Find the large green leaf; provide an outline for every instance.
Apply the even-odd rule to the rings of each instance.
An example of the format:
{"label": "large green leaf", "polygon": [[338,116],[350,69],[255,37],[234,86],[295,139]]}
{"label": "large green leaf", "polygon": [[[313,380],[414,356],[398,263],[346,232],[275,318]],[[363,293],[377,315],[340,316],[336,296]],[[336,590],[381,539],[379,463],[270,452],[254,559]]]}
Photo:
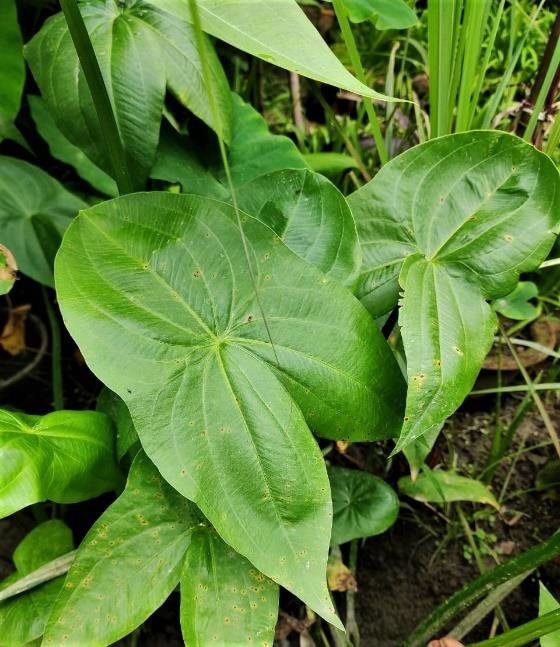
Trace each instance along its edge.
{"label": "large green leaf", "polygon": [[[5,647],[23,647],[42,635],[56,598],[62,587],[64,578],[60,577],[16,597],[0,603],[0,646]],[[38,526],[29,533],[16,548],[13,556],[16,572],[0,584],[0,589],[6,585],[11,584],[45,564],[73,550],[72,531],[61,520],[50,520]]]}
{"label": "large green leaf", "polygon": [[115,182],[112,178],[99,168],[76,146],[70,143],[58,127],[49,112],[44,100],[37,96],[29,96],[28,99],[33,119],[40,135],[48,144],[50,152],[54,157],[74,167],[78,174],[93,187],[103,194],[114,197],[118,195],[118,190]]}
{"label": "large green leaf", "polygon": [[64,231],[71,220],[85,204],[66,190],[56,181],[39,168],[17,159],[0,156],[0,241],[10,248],[17,260],[19,268],[23,273],[40,282],[50,286],[54,285],[52,265]]}
{"label": "large green leaf", "polygon": [[362,258],[354,221],[345,198],[331,182],[322,176],[306,170],[287,170],[261,176],[239,188],[238,201],[240,208],[269,226],[291,250],[333,278],[350,285],[356,277]]}
{"label": "large green leaf", "polygon": [[191,647],[243,647],[247,645],[272,646],[278,613],[279,586],[253,568],[248,561],[225,544],[211,527],[201,527],[194,532],[188,549],[181,579],[181,624],[185,643]]}
{"label": "large green leaf", "polygon": [[[223,70],[209,41],[204,41],[212,82],[212,88],[205,87],[201,62],[193,29],[178,6],[176,14],[169,11],[162,4],[148,0],[120,3],[109,0],[90,0],[79,4],[90,35],[112,103],[124,148],[138,186],[142,186],[155,159],[166,86],[180,102],[211,126],[215,126],[207,99],[209,90],[215,96],[225,141],[229,141],[230,93]],[[110,174],[112,170],[89,91],[63,15],[59,14],[50,18],[26,47],[26,56],[36,80],[60,130],[98,166]]]}
{"label": "large green leaf", "polygon": [[71,503],[95,497],[118,486],[120,477],[114,458],[114,439],[112,426],[109,418],[100,413],[89,411],[57,411],[41,417],[0,410],[0,463],[2,467],[0,474],[0,519],[31,504],[48,499],[60,503]]}
{"label": "large green leaf", "polygon": [[142,452],[134,460],[125,490],[92,527],[79,547],[75,560],[66,578],[62,592],[57,600],[45,632],[43,646],[97,647],[110,645],[129,633],[138,626],[162,604],[178,584],[186,550],[189,544],[192,530],[200,521],[200,517],[193,505],[182,497],[166,483]]}
{"label": "large green leaf", "polygon": [[426,433],[432,433],[456,409],[469,392],[491,343],[496,317],[484,300],[505,296],[516,286],[520,273],[535,269],[546,256],[554,241],[560,218],[560,180],[558,171],[550,159],[515,136],[495,131],[475,131],[435,139],[407,151],[384,166],[374,179],[349,198],[364,251],[364,262],[358,284],[358,294],[375,318],[385,314],[397,305],[400,283],[404,293],[400,315],[409,381],[406,416],[397,449],[401,449]]}
{"label": "large green leaf", "polygon": [[[231,123],[232,137],[228,152],[228,163],[230,167],[232,181],[235,188],[263,174],[284,169],[306,168],[306,164],[293,142],[285,136],[271,134],[263,117],[251,106],[243,101],[238,95],[232,93],[232,119]],[[183,192],[192,193],[228,200],[230,196],[230,189],[223,170],[223,166],[217,146],[210,160],[203,160],[199,153],[204,152],[208,157],[208,143],[193,142],[193,137],[180,139],[175,133],[171,136],[164,133],[158,152],[157,159],[151,174],[152,178],[181,184]]]}
{"label": "large green leaf", "polygon": [[381,479],[367,472],[332,466],[327,468],[332,492],[334,518],[331,542],[335,544],[342,544],[354,539],[363,538],[383,533],[396,521],[399,509],[399,501],[393,489]]}
{"label": "large green leaf", "polygon": [[[240,49],[271,63],[310,78],[354,92],[359,95],[388,100],[395,100],[376,92],[359,81],[347,71],[331,50],[294,0],[197,0],[203,29],[214,36],[231,44]],[[170,0],[173,5],[178,0]]]}
{"label": "large green leaf", "polygon": [[25,78],[25,66],[23,56],[23,44],[19,27],[15,0],[3,0],[0,4],[0,50],[2,54],[2,62],[0,66],[0,116],[9,122],[13,121],[19,111],[21,99]]}
{"label": "large green leaf", "polygon": [[[323,458],[305,423],[326,437],[371,439],[391,436],[400,423],[402,379],[392,354],[361,305],[345,289],[293,254],[266,225],[243,214],[248,251],[259,293],[256,297],[233,207],[207,198],[161,193],[128,196],[99,205],[83,213],[69,231],[57,259],[57,290],[65,321],[91,368],[127,404],[144,448],[166,478],[180,492],[197,503],[227,543],[249,559],[259,570],[294,592],[325,617],[337,623],[324,582],[331,521],[331,501]],[[260,307],[264,310],[274,347],[270,344]]]}

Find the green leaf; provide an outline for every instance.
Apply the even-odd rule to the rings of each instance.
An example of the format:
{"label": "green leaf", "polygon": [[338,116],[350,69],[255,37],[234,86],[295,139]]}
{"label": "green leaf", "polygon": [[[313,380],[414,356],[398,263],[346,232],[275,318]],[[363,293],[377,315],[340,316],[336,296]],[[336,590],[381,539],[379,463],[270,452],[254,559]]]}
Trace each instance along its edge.
{"label": "green leaf", "polygon": [[417,17],[415,13],[404,0],[342,0],[348,12],[350,20],[356,23],[360,23],[369,19],[376,19],[376,28],[379,30],[398,29],[406,29],[415,25],[417,21]]}
{"label": "green leaf", "polygon": [[[42,635],[56,598],[62,587],[64,578],[59,577],[24,594],[0,603],[0,624],[1,630],[0,643],[1,647],[22,647]],[[0,589],[5,584],[14,582],[47,563],[74,549],[72,531],[60,520],[50,520],[38,526],[28,533],[16,549],[13,556],[16,572],[0,584]]]}
{"label": "green leaf", "polygon": [[28,99],[33,120],[41,137],[47,142],[52,156],[74,167],[79,176],[101,193],[113,197],[118,195],[116,183],[112,178],[99,168],[76,146],[69,142],[60,130],[51,116],[44,100],[37,96],[29,96]]}
{"label": "green leaf", "polygon": [[[558,609],[560,605],[556,599],[542,582],[539,582],[539,617]],[[541,637],[540,640],[540,647],[558,647],[560,644],[560,630]]]}
{"label": "green leaf", "polygon": [[[243,101],[238,95],[232,93],[232,138],[229,149],[228,159],[233,185],[237,188],[261,175],[284,169],[306,168],[306,164],[293,142],[285,136],[271,134],[263,117],[251,106]],[[229,200],[230,192],[217,149],[212,160],[206,163],[200,158],[197,151],[202,149],[206,152],[207,146],[198,145],[190,139],[181,140],[175,136],[163,136],[157,159],[151,174],[151,178],[181,183],[183,192]]]}
{"label": "green leaf", "polygon": [[103,514],[87,534],[79,548],[74,562],[66,578],[62,592],[58,598],[47,626],[43,646],[99,647],[112,644],[140,625],[164,602],[178,584],[186,550],[189,544],[192,531],[201,519],[192,503],[186,500],[167,484],[144,454],[140,452],[133,463],[124,492]]}
{"label": "green leaf", "polygon": [[497,312],[511,319],[518,320],[523,320],[534,319],[539,314],[539,309],[529,301],[538,296],[539,290],[535,283],[520,281],[514,290],[504,297],[493,302],[493,309]]}
{"label": "green leaf", "polygon": [[105,415],[90,411],[58,411],[40,417],[0,410],[0,461],[3,467],[0,477],[0,518],[5,517],[31,504],[49,499],[59,503],[72,503],[92,498],[117,487],[120,477],[114,458],[113,445],[114,441],[112,425]]}
{"label": "green leaf", "polygon": [[8,294],[12,288],[17,278],[17,270],[18,270],[16,261],[11,251],[4,245],[0,244],[0,295]]}
{"label": "green leaf", "polygon": [[0,50],[2,54],[2,63],[0,67],[0,116],[10,122],[14,120],[19,111],[25,78],[25,66],[23,56],[23,44],[18,23],[17,10],[15,0],[4,0],[0,5]]}
{"label": "green leaf", "polygon": [[331,466],[328,470],[332,493],[334,518],[331,543],[340,544],[348,542],[354,539],[364,538],[383,533],[395,523],[399,510],[399,501],[393,489],[381,479],[367,472]]}
{"label": "green leaf", "polygon": [[488,504],[499,510],[499,504],[488,488],[480,481],[462,476],[454,472],[441,470],[430,470],[419,475],[414,482],[410,477],[402,477],[398,483],[400,491],[404,494],[419,501],[424,502],[444,504],[457,501],[467,501],[484,504]]}
{"label": "green leaf", "polygon": [[407,402],[403,426],[395,451],[402,449],[418,438],[427,435],[433,437],[441,427],[442,422],[456,410],[471,390],[485,358],[492,346],[496,324],[496,316],[484,299],[479,287],[469,281],[470,277],[454,266],[425,260],[420,254],[407,258],[401,273],[401,283],[404,293],[399,318],[407,361],[408,385]]}
{"label": "green leaf", "polygon": [[349,197],[364,253],[364,260],[356,292],[376,319],[396,307],[399,295],[399,280],[404,293],[400,314],[409,382],[406,418],[397,448],[402,449],[426,433],[433,433],[467,396],[490,346],[496,318],[485,300],[501,298],[515,288],[521,272],[535,270],[547,255],[555,239],[560,219],[560,176],[550,159],[515,136],[497,131],[474,131],[435,139],[407,151],[385,165],[374,179]]}
{"label": "green leaf", "polygon": [[332,183],[322,176],[307,170],[287,170],[264,175],[240,187],[237,195],[240,208],[270,227],[290,249],[329,276],[347,285],[351,284],[356,277],[362,260],[361,251],[353,218],[345,198]]}
{"label": "green leaf", "polygon": [[357,164],[351,156],[345,154],[329,152],[321,152],[319,153],[311,153],[303,155],[306,164],[315,172],[330,176],[337,175],[347,170],[358,168]]}
{"label": "green leaf", "polygon": [[[180,102],[209,125],[215,127],[210,110],[194,33],[182,10],[173,14],[158,3],[147,0],[129,3],[124,7],[117,3],[100,0],[80,2],[83,18],[90,35],[113,106],[125,152],[139,187],[147,177],[155,159],[166,86]],[[50,18],[25,48],[27,60],[57,125],[70,142],[82,150],[88,158],[107,173],[112,171],[91,97],[63,15],[58,14]],[[222,135],[227,142],[230,136],[227,126],[230,122],[230,94],[226,78],[211,44],[205,40],[212,81],[212,88],[225,130]]]}
{"label": "green leaf", "polygon": [[0,228],[2,232],[2,243],[8,246],[17,259],[21,272],[48,286],[54,286],[52,265],[64,231],[72,219],[85,204],[39,168],[17,159],[0,156]]}
{"label": "green leaf", "polygon": [[360,95],[385,100],[396,100],[370,89],[359,81],[346,69],[333,53],[301,9],[294,0],[269,0],[265,3],[260,0],[197,0],[203,29],[214,36],[244,51],[273,64],[312,79],[333,85]]}
{"label": "green leaf", "polygon": [[253,568],[250,563],[221,540],[217,533],[210,527],[201,527],[194,532],[187,553],[181,579],[181,626],[186,644],[193,647],[223,647],[256,645],[272,647],[278,612],[279,589],[276,584]]}
{"label": "green leaf", "polygon": [[247,215],[241,215],[259,297],[274,344],[272,349],[247,264],[235,213],[229,205],[203,197],[158,193],[121,197],[85,211],[67,234],[57,260],[57,292],[66,323],[93,372],[126,402],[144,449],[170,483],[199,506],[226,542],[272,579],[291,590],[330,621],[337,623],[324,582],[331,521],[329,486],[322,456],[305,423],[329,438],[381,438],[392,434],[400,421],[402,378],[391,351],[359,303],[343,288],[291,252],[268,227]]}
{"label": "green leaf", "polygon": [[138,437],[132,419],[124,401],[116,394],[106,387],[103,387],[97,400],[96,407],[97,411],[107,414],[112,420],[115,425],[117,432],[116,450],[118,459],[121,460],[138,442]]}

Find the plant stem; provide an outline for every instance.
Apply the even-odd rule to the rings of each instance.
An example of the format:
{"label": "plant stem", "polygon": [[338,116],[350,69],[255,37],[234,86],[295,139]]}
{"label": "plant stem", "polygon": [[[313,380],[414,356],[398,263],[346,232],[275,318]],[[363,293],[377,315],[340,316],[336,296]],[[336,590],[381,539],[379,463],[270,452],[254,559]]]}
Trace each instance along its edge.
{"label": "plant stem", "polygon": [[52,380],[53,406],[55,410],[63,410],[64,406],[61,345],[61,338],[59,322],[51,302],[48,291],[43,285],[42,289],[45,306],[49,322],[51,337],[51,370]]}
{"label": "plant stem", "polygon": [[82,17],[76,0],[60,0],[61,6],[94,104],[107,152],[113,171],[114,177],[121,195],[133,192],[135,188],[127,163],[126,155],[108,93],[90,37]]}
{"label": "plant stem", "polygon": [[522,647],[541,637],[560,629],[560,609],[555,610],[529,622],[521,626],[506,632],[494,638],[480,642],[471,644],[469,647]]}
{"label": "plant stem", "polygon": [[[346,592],[346,628],[347,634],[350,644],[356,647],[360,647],[360,636],[358,624],[356,619],[355,606],[356,592],[350,589]],[[349,568],[353,576],[356,576],[358,552],[358,540],[354,539],[350,544]]]}
{"label": "plant stem", "polygon": [[[361,82],[367,85],[368,83],[355,40],[348,18],[347,13],[342,0],[333,0],[333,5],[337,17],[348,54],[357,77]],[[374,106],[373,101],[370,97],[364,97],[363,102],[370,124],[376,145],[381,165],[387,163],[388,159],[388,154]]]}

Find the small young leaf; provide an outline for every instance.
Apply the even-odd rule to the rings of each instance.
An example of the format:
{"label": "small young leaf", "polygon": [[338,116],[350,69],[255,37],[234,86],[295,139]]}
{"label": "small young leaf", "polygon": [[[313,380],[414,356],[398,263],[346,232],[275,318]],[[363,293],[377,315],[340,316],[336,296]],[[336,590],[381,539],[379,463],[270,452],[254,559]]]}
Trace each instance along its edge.
{"label": "small young leaf", "polygon": [[[119,4],[102,0],[80,1],[80,7],[111,99],[124,148],[138,186],[142,186],[154,162],[158,141],[166,86],[180,102],[211,126],[217,127],[213,122],[203,78],[202,65],[197,49],[193,30],[187,19],[186,3],[174,13],[158,2],[143,2]],[[58,14],[47,20],[37,35],[26,45],[25,52],[32,71],[57,125],[70,142],[82,150],[88,158],[108,174],[112,170],[89,91],[63,15]],[[227,142],[230,138],[229,130],[231,105],[229,87],[220,63],[209,41],[205,40],[212,81],[212,88],[225,129],[222,135]]]}
{"label": "small young leaf", "polygon": [[48,622],[43,643],[43,647],[97,647],[110,645],[129,633],[143,622],[165,601],[179,581],[185,553],[190,541],[192,531],[201,519],[194,505],[181,496],[167,484],[144,454],[140,452],[132,465],[127,484],[123,493],[103,514],[84,538]]}
{"label": "small young leaf", "polygon": [[211,527],[201,527],[194,532],[187,553],[181,579],[181,625],[186,644],[193,647],[223,647],[252,645],[266,647],[272,647],[278,612],[279,588],[275,583],[259,572],[243,557],[226,544]]}
{"label": "small young leaf", "polygon": [[52,265],[63,234],[70,221],[85,204],[70,193],[61,185],[39,168],[18,159],[0,156],[0,229],[2,233],[2,242],[10,249],[17,260],[21,271],[32,278],[48,286],[54,286]]}
{"label": "small young leaf", "polygon": [[[0,647],[22,647],[41,636],[57,596],[63,586],[63,578],[60,577],[16,597],[0,603]],[[50,520],[36,527],[23,539],[14,552],[13,559],[17,572],[0,583],[0,589],[7,584],[11,584],[36,569],[74,549],[71,530],[60,520]]]}
{"label": "small young leaf", "polygon": [[353,218],[345,198],[332,183],[322,176],[307,170],[287,170],[264,175],[238,188],[238,203],[240,208],[269,226],[291,250],[328,275],[346,285],[352,285],[361,264],[361,251]]}
{"label": "small young leaf", "polygon": [[99,168],[76,146],[71,143],[60,130],[49,112],[45,101],[37,96],[29,96],[28,100],[31,110],[31,114],[40,135],[48,144],[51,155],[56,158],[74,167],[79,175],[94,188],[103,194],[114,197],[118,195],[116,183],[112,178]]}
{"label": "small young leaf", "polygon": [[306,163],[313,171],[329,176],[336,176],[347,170],[358,168],[355,160],[350,156],[342,153],[326,152],[321,152],[317,153],[312,153],[304,154],[303,157]]}
{"label": "small young leaf", "polygon": [[360,95],[385,100],[396,100],[377,92],[364,85],[348,72],[332,52],[300,8],[294,0],[238,0],[234,1],[214,0],[197,0],[203,29],[214,36],[240,49],[271,63],[310,78],[342,88]]}
{"label": "small young leaf", "polygon": [[525,320],[532,319],[538,316],[539,309],[529,301],[538,296],[538,288],[535,283],[521,281],[511,293],[493,302],[493,309],[499,313],[510,319],[519,320]]}
{"label": "small young leaf", "polygon": [[0,463],[3,467],[0,473],[0,518],[7,516],[31,504],[48,499],[60,503],[72,503],[92,498],[117,487],[120,481],[120,475],[114,459],[114,442],[113,429],[109,418],[100,413],[89,411],[57,411],[41,417],[0,410]]}
{"label": "small young leaf", "polygon": [[98,397],[96,409],[101,412],[107,414],[114,422],[117,432],[117,438],[116,447],[118,460],[121,460],[139,441],[131,416],[126,405],[119,396],[106,387],[103,387]]}
{"label": "small young leaf", "polygon": [[393,489],[382,480],[367,472],[331,466],[328,470],[333,502],[333,527],[331,539],[331,544],[342,544],[354,539],[363,538],[383,533],[396,521],[399,509],[398,499]]}
{"label": "small young leaf", "polygon": [[[363,308],[350,293],[291,252],[266,225],[243,213],[244,230],[254,268],[260,305],[248,267],[234,209],[226,204],[199,196],[155,193],[121,197],[85,211],[67,235],[57,259],[57,290],[65,321],[92,370],[126,402],[144,449],[170,483],[199,506],[223,538],[265,574],[291,590],[329,620],[337,623],[326,588],[325,573],[331,522],[331,503],[324,461],[306,423],[328,437],[380,438],[391,434],[400,421],[402,379],[392,353]],[[266,312],[267,331],[260,307]]]}
{"label": "small young leaf", "polygon": [[12,253],[8,248],[1,244],[0,245],[0,295],[7,294],[13,286],[16,280],[18,267],[15,259]]}
{"label": "small young leaf", "polygon": [[9,122],[13,122],[19,111],[25,78],[25,66],[23,56],[23,44],[18,23],[17,8],[15,0],[3,0],[0,4],[0,50],[2,54],[2,63],[0,67],[0,116]]}
{"label": "small young leaf", "polygon": [[499,510],[499,505],[493,494],[482,482],[456,474],[458,473],[439,470],[421,473],[414,482],[410,477],[402,477],[398,483],[400,491],[404,494],[419,501],[424,502],[444,504],[457,501],[467,501],[490,505]]}
{"label": "small young leaf", "polygon": [[[539,617],[542,616],[559,608],[560,604],[543,583],[539,581]],[[541,637],[540,640],[540,647],[559,647],[560,643],[560,630]]]}

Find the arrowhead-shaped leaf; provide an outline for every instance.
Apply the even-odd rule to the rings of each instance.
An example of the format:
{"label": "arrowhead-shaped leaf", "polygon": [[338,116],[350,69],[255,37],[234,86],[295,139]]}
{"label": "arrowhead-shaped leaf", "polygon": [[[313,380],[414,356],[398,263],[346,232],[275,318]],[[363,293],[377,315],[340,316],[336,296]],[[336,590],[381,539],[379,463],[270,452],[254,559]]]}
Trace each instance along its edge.
{"label": "arrowhead-shaped leaf", "polygon": [[244,228],[260,302],[275,347],[271,346],[246,260],[234,210],[226,204],[202,197],[155,193],[123,197],[85,211],[67,235],[57,262],[57,290],[65,321],[93,371],[126,402],[143,446],[168,481],[201,508],[223,538],[269,577],[293,591],[317,611],[336,623],[324,579],[331,524],[331,503],[327,476],[321,453],[306,424],[327,437],[372,439],[390,436],[400,423],[401,377],[392,354],[361,305],[344,288],[293,254],[268,227],[243,213]]}
{"label": "arrowhead-shaped leaf", "polygon": [[0,474],[0,519],[31,504],[48,499],[60,503],[72,503],[92,498],[117,487],[120,480],[120,475],[114,459],[114,432],[109,418],[103,414],[91,411],[57,411],[41,417],[0,410],[0,463],[2,467]]}
{"label": "arrowhead-shaped leaf", "polygon": [[243,557],[222,541],[212,527],[201,527],[194,532],[187,553],[181,579],[181,625],[186,644],[193,647],[204,647],[208,645],[223,647],[255,645],[272,647],[278,612],[279,589],[276,584],[257,570]]}
{"label": "arrowhead-shaped leaf", "polygon": [[397,100],[379,93],[364,85],[348,72],[336,57],[298,5],[295,0],[240,0],[198,0],[202,28],[214,36],[240,49],[271,63],[304,76],[348,90],[359,95],[386,100]]}
{"label": "arrowhead-shaped leaf", "polygon": [[126,488],[119,498],[104,513],[84,538],[48,622],[43,645],[55,647],[95,647],[110,645],[129,633],[150,616],[166,599],[178,584],[186,550],[189,544],[192,531],[201,520],[196,508],[167,484],[141,451],[132,465]]}
{"label": "arrowhead-shaped leaf", "polygon": [[[182,11],[171,13],[158,3],[148,0],[129,3],[124,7],[117,3],[100,0],[80,1],[81,11],[92,41],[112,104],[125,151],[138,186],[142,186],[155,159],[166,86],[180,102],[211,126],[215,127],[207,97],[210,90],[217,99],[224,140],[229,141],[230,108],[230,91],[223,71],[210,42],[205,40],[212,82],[212,88],[205,88],[202,68],[193,29]],[[60,130],[97,165],[110,174],[112,169],[101,133],[96,111],[63,15],[58,14],[50,18],[26,47],[26,56],[35,78]]]}
{"label": "arrowhead-shaped leaf", "polygon": [[[42,635],[56,598],[62,587],[64,578],[59,577],[16,597],[0,603],[0,646],[5,647],[23,647]],[[16,572],[0,583],[0,589],[16,581],[47,563],[73,550],[74,546],[71,530],[60,520],[50,520],[34,528],[17,547],[13,556]]]}
{"label": "arrowhead-shaped leaf", "polygon": [[349,198],[364,251],[364,261],[358,285],[358,294],[374,317],[378,317],[397,306],[399,279],[404,292],[400,317],[408,367],[409,384],[406,417],[397,449],[401,449],[427,432],[432,432],[452,413],[468,394],[490,346],[496,318],[485,301],[506,295],[516,286],[520,272],[533,270],[544,260],[555,239],[560,219],[560,180],[558,171],[550,159],[515,136],[500,132],[474,131],[435,139],[405,152],[386,165],[373,180]]}
{"label": "arrowhead-shaped leaf", "polygon": [[380,30],[395,29],[405,29],[414,25],[417,21],[417,16],[404,0],[343,0],[345,6],[348,12],[350,20],[354,22],[359,23],[372,18],[376,19],[375,27]]}
{"label": "arrowhead-shaped leaf", "polygon": [[394,524],[397,518],[399,509],[399,501],[393,489],[381,479],[367,472],[331,466],[328,471],[332,492],[334,518],[331,544],[342,544],[354,539],[363,538],[383,533]]}
{"label": "arrowhead-shaped leaf", "polygon": [[42,170],[21,160],[0,156],[0,221],[1,241],[12,251],[22,272],[45,285],[54,286],[53,262],[63,234],[70,221],[85,204]]}

